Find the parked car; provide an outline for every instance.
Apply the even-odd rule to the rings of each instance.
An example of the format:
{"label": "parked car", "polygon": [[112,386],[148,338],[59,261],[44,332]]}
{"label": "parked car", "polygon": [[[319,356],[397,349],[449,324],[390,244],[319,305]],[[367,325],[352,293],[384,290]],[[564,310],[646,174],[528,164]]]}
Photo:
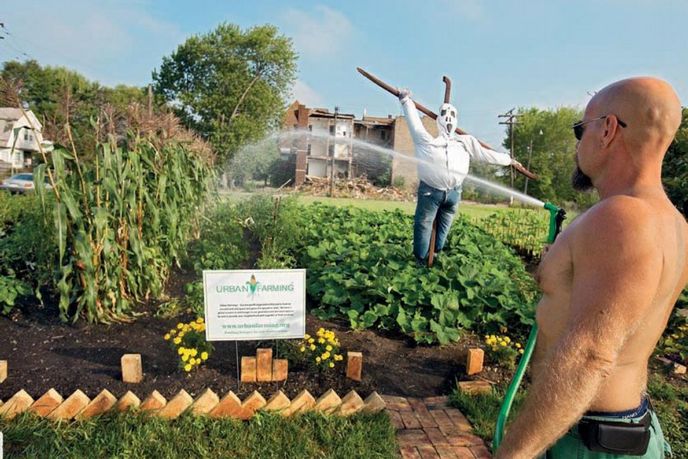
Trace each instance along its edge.
{"label": "parked car", "polygon": [[[0,185],[0,189],[8,191],[12,193],[22,193],[34,191],[34,181],[32,173],[20,173],[2,181]],[[47,176],[44,178],[45,188],[47,189],[52,189]]]}

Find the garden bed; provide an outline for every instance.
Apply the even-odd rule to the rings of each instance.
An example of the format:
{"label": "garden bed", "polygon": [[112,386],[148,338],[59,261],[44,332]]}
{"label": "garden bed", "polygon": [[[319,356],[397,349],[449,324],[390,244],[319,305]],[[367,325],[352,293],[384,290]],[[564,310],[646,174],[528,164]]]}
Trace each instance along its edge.
{"label": "garden bed", "polygon": [[[8,317],[0,317],[0,357],[9,363],[9,378],[0,385],[0,399],[6,400],[22,388],[36,399],[52,387],[66,397],[78,388],[92,398],[105,388],[118,397],[131,390],[144,397],[156,389],[165,397],[171,397],[182,388],[195,397],[207,387],[221,395],[232,389],[242,400],[254,390],[270,394],[280,389],[291,398],[305,388],[316,397],[331,388],[343,395],[353,389],[364,397],[374,390],[383,394],[407,396],[428,396],[448,393],[456,377],[463,373],[463,354],[469,341],[444,347],[417,346],[404,337],[391,335],[384,336],[374,331],[351,331],[345,322],[321,321],[309,315],[307,319],[307,330],[311,331],[323,326],[336,332],[344,350],[362,351],[364,356],[363,377],[361,383],[346,379],[344,365],[331,374],[318,374],[290,362],[289,376],[286,382],[264,383],[245,383],[237,387],[235,346],[233,342],[215,342],[215,352],[207,364],[188,374],[178,368],[176,355],[162,336],[181,318],[162,319],[154,316],[152,308],[131,324],[93,325],[79,322],[75,325],[63,324],[51,309],[37,310],[32,308],[29,313],[17,309]],[[141,353],[145,380],[139,384],[126,384],[121,381],[120,360],[124,353]],[[256,347],[275,347],[273,342],[251,342],[239,342],[239,355],[254,355]],[[501,373],[487,371],[483,374],[491,379],[502,380]]]}

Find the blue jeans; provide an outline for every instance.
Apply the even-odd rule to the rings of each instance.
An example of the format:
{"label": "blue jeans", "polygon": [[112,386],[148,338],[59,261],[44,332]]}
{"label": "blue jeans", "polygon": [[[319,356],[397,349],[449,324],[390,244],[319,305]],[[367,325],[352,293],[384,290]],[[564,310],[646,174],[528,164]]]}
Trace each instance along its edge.
{"label": "blue jeans", "polygon": [[461,186],[447,191],[435,189],[422,181],[418,185],[417,204],[414,219],[414,234],[413,249],[414,255],[418,262],[424,262],[428,255],[433,223],[437,218],[437,232],[435,242],[435,253],[440,252],[444,246],[461,197]]}

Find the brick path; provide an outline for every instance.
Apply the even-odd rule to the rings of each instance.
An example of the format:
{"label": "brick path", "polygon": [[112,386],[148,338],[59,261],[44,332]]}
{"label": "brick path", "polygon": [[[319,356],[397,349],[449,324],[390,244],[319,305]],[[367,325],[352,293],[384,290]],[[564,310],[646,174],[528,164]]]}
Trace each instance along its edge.
{"label": "brick path", "polygon": [[381,396],[387,404],[387,410],[392,422],[396,426],[401,457],[405,459],[426,459],[430,458],[451,459],[490,459],[491,455],[482,439],[472,433],[472,426],[463,414],[458,410],[448,406],[448,397],[408,398],[392,396]]}

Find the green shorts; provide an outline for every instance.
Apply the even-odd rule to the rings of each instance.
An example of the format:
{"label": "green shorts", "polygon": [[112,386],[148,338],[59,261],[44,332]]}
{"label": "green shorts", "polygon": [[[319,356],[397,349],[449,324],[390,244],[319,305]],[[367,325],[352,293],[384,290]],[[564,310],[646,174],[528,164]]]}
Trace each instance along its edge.
{"label": "green shorts", "polygon": [[[670,445],[665,441],[656,413],[651,412],[651,419],[650,430],[651,434],[647,452],[641,456],[624,455],[590,451],[583,442],[578,432],[578,425],[574,426],[549,449],[540,459],[620,459],[624,458],[633,459],[662,459],[668,457],[672,457]],[[601,420],[608,421],[633,423],[642,417],[620,419],[601,416],[584,416],[584,419]]]}

